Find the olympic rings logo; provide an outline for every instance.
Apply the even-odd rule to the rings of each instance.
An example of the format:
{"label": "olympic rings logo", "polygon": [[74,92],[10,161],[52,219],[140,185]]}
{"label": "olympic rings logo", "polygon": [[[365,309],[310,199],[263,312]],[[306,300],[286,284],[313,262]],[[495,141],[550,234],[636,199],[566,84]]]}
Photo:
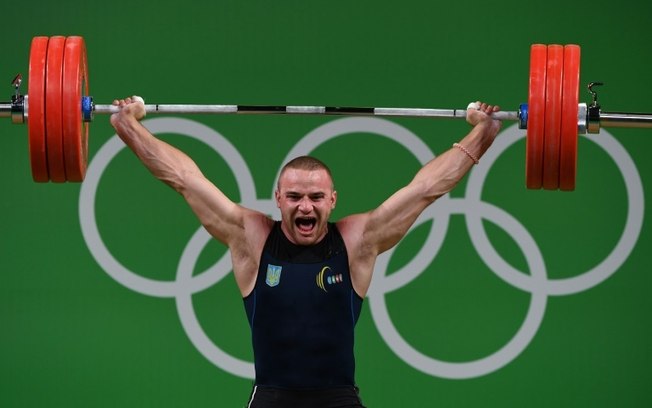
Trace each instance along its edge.
{"label": "olympic rings logo", "polygon": [[[396,355],[415,369],[432,376],[453,379],[468,379],[488,374],[500,369],[518,357],[537,333],[545,312],[548,296],[560,296],[578,293],[596,286],[614,274],[626,260],[636,244],[643,224],[644,203],[642,182],[634,163],[624,148],[605,130],[590,139],[611,156],[623,176],[628,198],[627,216],[622,234],[614,248],[601,262],[577,276],[561,279],[548,279],[543,255],[530,233],[518,220],[497,206],[480,199],[486,176],[495,162],[506,149],[525,136],[515,125],[503,130],[477,167],[469,175],[464,198],[442,197],[422,213],[413,228],[432,220],[432,226],[424,243],[414,258],[400,269],[388,275],[387,271],[394,249],[389,250],[378,258],[368,297],[372,317],[382,338]],[[502,348],[483,358],[465,362],[449,362],[436,359],[417,350],[403,338],[390,318],[385,296],[416,279],[437,256],[447,232],[450,215],[464,215],[471,242],[488,268],[506,283],[531,295],[527,314],[520,328]],[[99,181],[110,162],[125,146],[115,134],[99,150],[88,167],[86,179],[81,188],[79,211],[82,234],[91,253],[103,270],[119,283],[132,290],[149,296],[174,298],[182,325],[190,340],[202,355],[216,366],[234,375],[254,379],[253,363],[233,357],[214,344],[201,327],[192,304],[192,295],[219,283],[233,269],[227,251],[215,264],[198,274],[192,275],[198,259],[203,249],[212,239],[202,227],[198,228],[184,249],[178,264],[175,281],[163,281],[146,278],[122,265],[113,255],[102,240],[95,216],[95,202]],[[273,191],[278,177],[277,173],[269,199],[257,199],[253,178],[245,161],[235,147],[218,132],[198,122],[176,118],[159,118],[142,121],[154,133],[174,133],[189,136],[206,144],[225,160],[236,178],[242,205],[278,217]],[[419,162],[424,164],[434,156],[426,144],[404,127],[385,119],[352,117],[331,121],[309,132],[289,151],[283,163],[296,156],[310,153],[320,145],[339,136],[357,132],[371,133],[394,140],[410,151]],[[518,270],[503,259],[490,242],[483,225],[483,219],[493,223],[510,235],[524,255],[529,272]]]}

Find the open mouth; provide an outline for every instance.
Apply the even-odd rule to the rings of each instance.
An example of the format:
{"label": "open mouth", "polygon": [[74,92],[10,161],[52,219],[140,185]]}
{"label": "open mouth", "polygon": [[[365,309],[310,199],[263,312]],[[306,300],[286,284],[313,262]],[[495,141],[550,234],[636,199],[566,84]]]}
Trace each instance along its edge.
{"label": "open mouth", "polygon": [[295,220],[295,224],[300,231],[303,232],[307,233],[311,232],[314,228],[316,224],[316,218],[312,217],[300,217]]}

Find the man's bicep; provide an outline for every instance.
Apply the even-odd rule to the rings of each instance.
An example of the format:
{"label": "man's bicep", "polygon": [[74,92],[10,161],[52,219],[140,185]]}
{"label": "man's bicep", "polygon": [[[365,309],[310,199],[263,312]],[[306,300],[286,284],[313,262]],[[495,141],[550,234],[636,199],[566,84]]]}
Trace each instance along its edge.
{"label": "man's bicep", "polygon": [[231,200],[209,180],[202,176],[199,176],[187,181],[186,186],[182,192],[185,199],[199,220],[209,233],[222,242],[228,244],[229,239],[243,227],[244,208],[235,203]]}
{"label": "man's bicep", "polygon": [[421,213],[428,206],[429,201],[417,193],[413,186],[407,186],[394,194],[369,214],[369,218],[366,224],[366,234],[376,247],[379,254],[396,245],[406,234]]}

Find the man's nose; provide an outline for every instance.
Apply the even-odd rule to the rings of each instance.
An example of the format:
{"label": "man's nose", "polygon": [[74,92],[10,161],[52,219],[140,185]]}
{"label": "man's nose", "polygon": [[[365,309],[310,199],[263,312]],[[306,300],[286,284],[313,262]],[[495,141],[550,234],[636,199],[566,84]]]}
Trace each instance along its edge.
{"label": "man's nose", "polygon": [[299,209],[301,212],[308,213],[312,211],[312,204],[309,198],[307,197],[303,197],[300,201],[299,205]]}

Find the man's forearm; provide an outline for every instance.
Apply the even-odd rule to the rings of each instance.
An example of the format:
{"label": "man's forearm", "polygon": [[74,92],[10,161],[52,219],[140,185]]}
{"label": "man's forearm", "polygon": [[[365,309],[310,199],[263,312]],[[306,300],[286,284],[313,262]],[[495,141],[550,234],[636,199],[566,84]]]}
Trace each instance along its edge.
{"label": "man's forearm", "polygon": [[152,135],[141,123],[134,119],[128,119],[119,122],[115,126],[117,132],[120,137],[154,176],[169,185],[177,191],[182,193],[184,184],[184,178],[191,174],[201,174],[199,169],[191,158],[184,153],[174,147]]}

